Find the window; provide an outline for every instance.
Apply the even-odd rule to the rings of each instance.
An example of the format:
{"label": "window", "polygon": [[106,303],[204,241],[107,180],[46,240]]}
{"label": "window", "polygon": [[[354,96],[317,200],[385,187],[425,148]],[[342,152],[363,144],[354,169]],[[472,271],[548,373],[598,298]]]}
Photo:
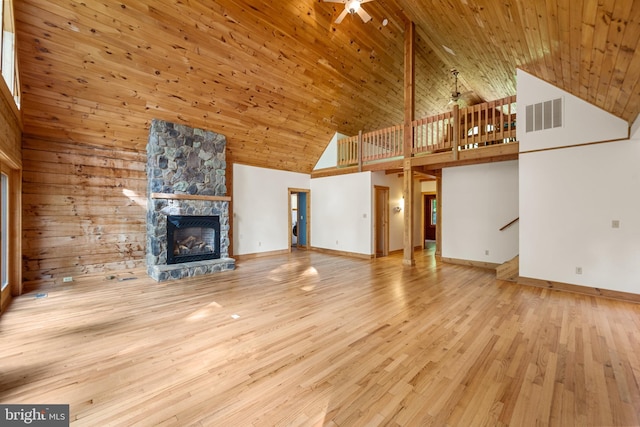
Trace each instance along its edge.
{"label": "window", "polygon": [[8,276],[8,256],[9,252],[8,247],[8,231],[9,233],[8,220],[9,211],[8,206],[8,176],[3,173],[0,176],[0,187],[1,191],[0,202],[0,290],[4,290],[9,283]]}
{"label": "window", "polygon": [[4,80],[11,93],[18,108],[20,107],[20,100],[19,79],[17,67],[17,55],[15,43],[15,27],[13,9],[13,0],[0,0],[0,6],[2,29],[0,36],[0,48],[2,56],[2,60],[0,64],[0,69]]}
{"label": "window", "polygon": [[435,226],[437,222],[437,202],[435,198],[431,200],[431,204],[430,211],[431,209],[431,214],[430,225]]}
{"label": "window", "polygon": [[[475,127],[469,129],[467,133],[468,136],[474,136],[479,134],[479,126],[473,126]],[[487,124],[486,127],[486,132],[488,133],[493,132],[495,128],[493,124]]]}

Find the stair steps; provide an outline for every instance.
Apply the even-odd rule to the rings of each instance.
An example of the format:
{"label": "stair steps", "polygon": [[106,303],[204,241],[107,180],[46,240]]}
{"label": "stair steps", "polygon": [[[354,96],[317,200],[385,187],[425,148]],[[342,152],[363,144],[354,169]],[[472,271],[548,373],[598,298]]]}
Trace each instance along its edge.
{"label": "stair steps", "polygon": [[510,260],[500,265],[496,269],[496,278],[500,280],[510,281],[513,282],[517,282],[519,275],[519,254]]}

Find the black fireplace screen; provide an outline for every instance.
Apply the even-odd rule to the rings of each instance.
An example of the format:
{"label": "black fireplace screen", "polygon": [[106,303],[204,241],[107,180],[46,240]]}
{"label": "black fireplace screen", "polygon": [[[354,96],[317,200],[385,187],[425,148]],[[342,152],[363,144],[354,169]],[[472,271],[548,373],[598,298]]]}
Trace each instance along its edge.
{"label": "black fireplace screen", "polygon": [[219,216],[195,216],[169,215],[167,218],[167,264],[175,264],[187,262],[215,259],[220,259],[220,227]]}

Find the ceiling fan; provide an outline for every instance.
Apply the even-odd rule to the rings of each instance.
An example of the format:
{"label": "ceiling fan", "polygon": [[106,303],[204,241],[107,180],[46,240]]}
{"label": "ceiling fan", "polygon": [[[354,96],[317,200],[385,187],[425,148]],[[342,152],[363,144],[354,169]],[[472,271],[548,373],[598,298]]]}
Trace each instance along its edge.
{"label": "ceiling fan", "polygon": [[454,89],[451,93],[449,104],[457,103],[462,100],[466,102],[468,100],[462,99],[467,97],[473,92],[469,91],[464,93],[459,92],[458,85],[458,79],[459,71],[455,68],[451,70],[451,73],[454,78]]}
{"label": "ceiling fan", "polygon": [[345,8],[338,17],[335,21],[335,25],[341,23],[344,18],[347,14],[352,14],[350,15],[358,14],[365,24],[373,18],[361,7],[361,4],[369,2],[374,0],[323,0],[324,2],[339,3],[345,4]]}
{"label": "ceiling fan", "polygon": [[461,94],[458,90],[458,78],[459,72],[455,69],[451,69],[451,73],[454,77],[455,85],[454,92],[453,90],[451,94],[450,103],[452,103],[456,102],[460,99],[461,95]]}

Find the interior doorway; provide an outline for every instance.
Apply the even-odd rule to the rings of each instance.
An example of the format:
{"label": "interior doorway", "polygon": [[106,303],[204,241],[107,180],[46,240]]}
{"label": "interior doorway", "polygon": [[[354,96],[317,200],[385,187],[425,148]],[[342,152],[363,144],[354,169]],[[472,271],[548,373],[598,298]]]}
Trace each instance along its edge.
{"label": "interior doorway", "polygon": [[289,241],[289,252],[292,249],[310,249],[310,190],[306,189],[299,189],[289,188],[288,193],[288,219]]}
{"label": "interior doorway", "polygon": [[423,193],[423,242],[436,242],[437,213],[438,209],[437,202],[437,198],[435,193]]}
{"label": "interior doorway", "polygon": [[374,239],[375,257],[383,257],[388,256],[389,252],[389,187],[378,186],[374,186],[374,229]]}

